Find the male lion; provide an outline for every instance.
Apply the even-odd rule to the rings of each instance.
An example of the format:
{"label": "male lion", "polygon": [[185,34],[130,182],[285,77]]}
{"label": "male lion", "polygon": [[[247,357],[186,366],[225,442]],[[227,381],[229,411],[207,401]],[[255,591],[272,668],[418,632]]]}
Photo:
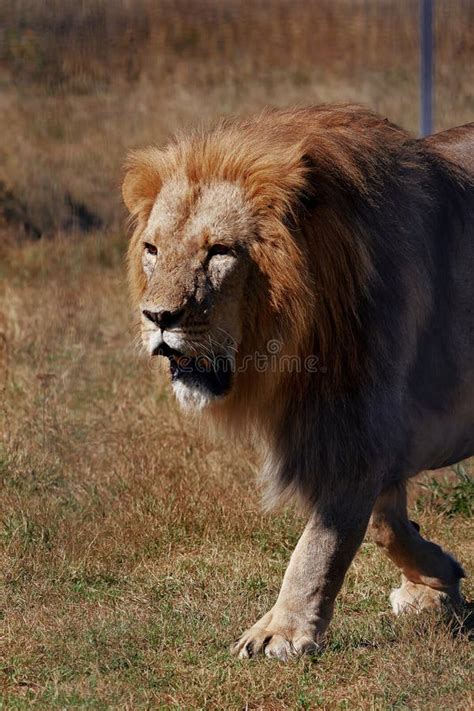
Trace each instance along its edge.
{"label": "male lion", "polygon": [[436,606],[444,599],[459,604],[462,567],[439,546],[424,539],[406,514],[406,481],[421,470],[446,466],[474,454],[473,272],[474,192],[473,158],[474,123],[421,141],[374,113],[356,106],[324,106],[290,110],[269,110],[251,119],[223,122],[210,132],[196,132],[161,149],[150,148],[131,154],[123,188],[124,200],[137,225],[129,247],[130,282],[141,317],[143,339],[150,353],[168,358],[173,390],[184,409],[205,412],[219,424],[250,436],[263,452],[263,474],[276,494],[297,494],[306,504],[310,519],[293,554],[275,606],[237,641],[232,651],[244,658],[260,653],[284,659],[316,649],[330,622],[336,596],[371,519],[375,540],[403,572],[402,585],[390,595],[394,612]]}

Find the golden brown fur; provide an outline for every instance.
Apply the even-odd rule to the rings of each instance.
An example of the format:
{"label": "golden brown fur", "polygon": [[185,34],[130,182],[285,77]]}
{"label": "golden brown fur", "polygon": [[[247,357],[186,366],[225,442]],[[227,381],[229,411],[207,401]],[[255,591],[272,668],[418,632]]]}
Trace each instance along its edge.
{"label": "golden brown fur", "polygon": [[[360,357],[356,336],[358,295],[371,273],[370,257],[363,243],[358,241],[357,229],[352,220],[341,217],[338,197],[319,207],[317,235],[313,224],[303,225],[300,243],[296,245],[292,231],[307,203],[315,199],[322,203],[343,172],[348,189],[354,188],[368,194],[372,187],[370,180],[370,153],[373,145],[382,145],[387,133],[402,143],[406,134],[358,107],[322,108],[316,111],[264,112],[256,121],[223,123],[210,134],[201,133],[179,138],[164,150],[150,149],[135,152],[129,157],[124,185],[124,199],[138,225],[129,249],[130,279],[135,302],[139,301],[145,288],[136,246],[161,184],[183,174],[194,187],[209,180],[237,181],[242,184],[260,236],[252,245],[252,258],[255,264],[254,280],[268,282],[268,294],[250,283],[247,293],[256,301],[248,307],[247,339],[240,353],[264,352],[267,341],[284,337],[285,353],[304,355],[313,351],[316,342],[321,363],[332,362],[331,372],[320,385],[336,389],[357,375]],[[244,422],[253,408],[266,405],[265,392],[274,393],[275,382],[255,388],[255,372],[249,371],[242,378],[232,397],[226,400],[225,406],[232,422],[242,406]],[[356,122],[364,124],[365,140],[351,146],[351,136]],[[327,135],[307,136],[308,122],[312,122],[314,131],[333,130]],[[320,181],[316,189],[312,182],[315,162],[319,167],[313,179]],[[317,250],[317,259],[311,265],[308,258]]]}
{"label": "golden brown fur", "polygon": [[[429,572],[424,572],[421,552],[431,545],[411,530],[402,493],[405,480],[423,468],[435,468],[469,455],[474,445],[471,287],[474,184],[458,143],[452,157],[444,137],[419,142],[383,118],[357,106],[327,106],[283,111],[266,111],[254,118],[222,123],[212,130],[178,138],[162,151],[152,147],[130,155],[122,194],[136,225],[129,249],[129,275],[135,302],[143,308],[145,331],[161,308],[169,315],[187,312],[183,328],[194,336],[181,341],[192,355],[207,347],[196,335],[209,328],[209,341],[218,346],[215,325],[233,336],[234,377],[223,395],[206,402],[205,412],[233,430],[252,434],[266,454],[265,475],[278,491],[298,492],[311,508],[310,522],[293,557],[276,607],[242,638],[235,650],[244,657],[260,651],[283,658],[308,649],[322,637],[331,616],[334,599],[375,507],[383,547],[387,530],[391,536],[389,553],[403,569],[409,584],[421,587],[420,601],[434,598],[424,592],[426,585],[457,600],[461,567],[438,547],[430,548]],[[260,370],[251,357],[256,353],[269,354],[269,343],[278,342],[277,366]],[[283,367],[286,358],[296,356],[302,364],[309,355],[318,358],[318,372],[303,367],[295,371]],[[222,241],[234,256],[210,263],[213,246]],[[143,243],[152,252],[148,278],[144,273]],[[405,608],[409,588],[402,588],[393,607]],[[461,133],[465,146],[473,130],[467,126]]]}

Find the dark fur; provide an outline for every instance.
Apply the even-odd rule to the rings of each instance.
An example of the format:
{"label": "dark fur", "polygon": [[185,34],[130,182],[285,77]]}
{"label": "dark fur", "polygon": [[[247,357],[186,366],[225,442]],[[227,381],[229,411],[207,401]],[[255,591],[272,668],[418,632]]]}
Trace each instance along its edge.
{"label": "dark fur", "polygon": [[[276,439],[277,452],[270,464],[278,463],[282,487],[301,491],[312,500],[347,482],[375,475],[380,489],[406,479],[419,471],[448,465],[474,454],[474,178],[470,169],[474,147],[474,124],[457,131],[451,142],[447,132],[426,140],[414,140],[395,129],[397,140],[373,146],[371,154],[359,156],[358,165],[365,178],[361,187],[335,168],[328,180],[333,184],[321,194],[304,219],[312,224],[308,239],[317,239],[318,212],[337,200],[333,207],[346,217],[347,228],[353,230],[371,260],[371,271],[358,289],[357,302],[351,320],[356,352],[348,348],[338,386],[324,387],[324,378],[331,379],[331,351],[325,353],[327,373],[308,380],[302,401],[299,393],[289,400]],[[311,176],[316,194],[320,185],[328,184],[327,164],[320,170],[315,156]],[[353,132],[346,140],[346,149],[353,161],[362,128],[355,119]],[[314,278],[318,284],[318,264],[312,264]],[[354,357],[358,359],[358,371],[354,374]]]}

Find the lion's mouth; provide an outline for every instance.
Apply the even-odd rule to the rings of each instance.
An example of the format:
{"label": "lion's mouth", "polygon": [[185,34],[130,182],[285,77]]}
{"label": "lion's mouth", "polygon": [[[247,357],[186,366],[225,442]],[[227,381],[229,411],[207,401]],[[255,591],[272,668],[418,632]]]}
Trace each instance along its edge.
{"label": "lion's mouth", "polygon": [[215,396],[222,396],[228,392],[231,385],[233,369],[231,360],[228,356],[222,355],[211,358],[204,356],[189,356],[171,347],[163,341],[153,350],[152,355],[165,356],[169,361],[171,378],[172,382],[178,382],[203,389]]}

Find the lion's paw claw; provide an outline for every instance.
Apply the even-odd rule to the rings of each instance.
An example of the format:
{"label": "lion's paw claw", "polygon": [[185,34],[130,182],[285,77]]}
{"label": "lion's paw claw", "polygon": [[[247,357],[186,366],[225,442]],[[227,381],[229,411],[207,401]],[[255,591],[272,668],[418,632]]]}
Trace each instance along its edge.
{"label": "lion's paw claw", "polygon": [[318,652],[320,647],[316,641],[307,635],[296,635],[264,629],[255,626],[247,631],[240,639],[235,642],[231,649],[232,654],[241,659],[245,659],[252,658],[259,655],[263,655],[269,658],[276,658],[285,662],[298,657],[304,654],[314,654]]}

